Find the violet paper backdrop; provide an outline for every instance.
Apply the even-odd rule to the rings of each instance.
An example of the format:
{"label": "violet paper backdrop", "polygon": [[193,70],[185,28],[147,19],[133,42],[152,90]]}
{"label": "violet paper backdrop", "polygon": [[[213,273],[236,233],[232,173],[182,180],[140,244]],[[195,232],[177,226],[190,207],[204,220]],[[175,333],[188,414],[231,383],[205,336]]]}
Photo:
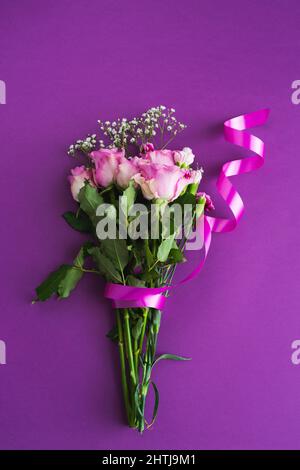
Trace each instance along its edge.
{"label": "violet paper backdrop", "polygon": [[[7,85],[7,103],[0,106],[1,164],[1,254],[0,337],[7,345],[7,365],[0,365],[0,449],[224,449],[299,448],[300,367],[291,363],[291,341],[300,338],[299,296],[299,137],[300,107],[291,103],[291,83],[299,77],[299,1],[267,1],[123,1],[2,1],[0,23],[0,77]],[[165,308],[157,351],[191,356],[193,360],[186,363],[161,362],[153,373],[161,398],[158,420],[152,430],[141,436],[124,425],[124,420],[117,348],[104,336],[114,322],[111,304],[103,298],[103,282],[88,274],[68,300],[31,305],[34,287],[58,264],[70,261],[84,237],[72,231],[60,216],[74,207],[65,178],[74,162],[65,155],[68,144],[96,128],[97,119],[112,119],[122,115],[130,117],[158,103],[176,107],[179,120],[188,123],[188,128],[176,142],[176,147],[191,146],[205,170],[202,188],[211,194],[217,208],[216,215],[231,216],[214,186],[222,163],[250,153],[224,142],[221,123],[228,118],[265,107],[272,108],[268,124],[252,131],[266,142],[266,163],[259,171],[232,179],[245,202],[246,212],[236,232],[214,236],[206,265],[199,277],[172,294]],[[190,264],[180,268],[177,279],[184,276],[196,264],[196,252],[190,254]]]}

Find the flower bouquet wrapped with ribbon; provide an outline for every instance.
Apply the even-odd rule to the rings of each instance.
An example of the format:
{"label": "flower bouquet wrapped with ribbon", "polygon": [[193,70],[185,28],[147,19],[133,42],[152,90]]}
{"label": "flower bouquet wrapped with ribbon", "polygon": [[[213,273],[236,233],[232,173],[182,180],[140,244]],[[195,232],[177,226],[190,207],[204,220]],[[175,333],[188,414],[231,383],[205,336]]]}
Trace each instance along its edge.
{"label": "flower bouquet wrapped with ribbon", "polygon": [[[107,336],[117,343],[119,349],[122,387],[127,420],[130,427],[142,432],[154,423],[157,413],[159,401],[158,386],[152,381],[152,370],[160,360],[173,360],[182,361],[190,359],[173,354],[157,355],[156,351],[162,311],[166,298],[175,286],[172,281],[177,265],[185,261],[185,250],[201,250],[197,266],[180,284],[188,281],[196,276],[202,268],[210,245],[212,232],[224,232],[234,229],[243,212],[243,202],[227,177],[254,170],[263,164],[264,150],[263,142],[255,136],[244,132],[246,128],[265,123],[269,110],[263,110],[226,121],[224,126],[225,138],[229,141],[253,151],[256,155],[246,159],[229,162],[223,165],[217,184],[218,190],[232,211],[234,217],[230,220],[213,217],[207,214],[214,208],[210,196],[198,190],[204,169],[195,166],[193,151],[188,147],[178,150],[171,150],[169,146],[173,140],[186,126],[177,120],[174,109],[159,106],[148,110],[139,117],[128,120],[124,118],[111,122],[98,121],[102,139],[92,134],[70,146],[68,154],[83,161],[70,172],[69,181],[72,195],[77,204],[76,210],[64,214],[64,219],[73,229],[85,233],[87,237],[71,264],[63,264],[36,288],[36,300],[45,301],[54,294],[61,298],[68,298],[86,272],[103,276],[106,281],[104,296],[112,300],[115,311],[115,325]],[[155,393],[154,410],[149,420],[145,415],[146,398],[151,387]]]}

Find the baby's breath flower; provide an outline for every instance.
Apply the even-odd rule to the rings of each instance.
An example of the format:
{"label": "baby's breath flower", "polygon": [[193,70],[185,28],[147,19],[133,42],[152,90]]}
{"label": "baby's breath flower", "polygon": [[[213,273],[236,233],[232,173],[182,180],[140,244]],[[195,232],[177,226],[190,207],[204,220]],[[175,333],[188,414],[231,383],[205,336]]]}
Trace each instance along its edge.
{"label": "baby's breath flower", "polygon": [[[141,148],[144,144],[153,142],[154,146],[160,148],[164,146],[164,141],[167,140],[168,145],[174,137],[186,127],[175,118],[175,108],[167,108],[163,105],[158,106],[150,108],[139,117],[135,117],[129,121],[127,118],[119,118],[111,122],[98,120],[98,123],[103,134],[109,141],[108,143],[109,147],[127,148],[128,144],[133,144]],[[81,149],[87,151],[89,144],[95,145],[96,141],[92,135],[90,139],[78,144]],[[106,147],[103,141],[99,141],[100,148]],[[70,152],[74,151],[72,148]]]}
{"label": "baby's breath flower", "polygon": [[80,151],[87,154],[91,152],[96,146],[96,134],[92,134],[92,135],[88,134],[86,138],[83,140],[80,139],[70,146],[68,150],[68,154],[71,156],[75,155],[76,151]]}

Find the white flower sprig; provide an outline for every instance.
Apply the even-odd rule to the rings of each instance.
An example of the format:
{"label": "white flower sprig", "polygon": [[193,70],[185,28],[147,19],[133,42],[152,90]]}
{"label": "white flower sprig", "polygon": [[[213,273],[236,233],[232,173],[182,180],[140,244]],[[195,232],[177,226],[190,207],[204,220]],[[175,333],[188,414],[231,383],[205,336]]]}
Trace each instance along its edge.
{"label": "white flower sprig", "polygon": [[86,138],[82,140],[78,140],[68,148],[68,155],[75,156],[77,152],[88,154],[98,147],[100,148],[110,148],[114,147],[127,150],[127,154],[129,155],[128,147],[138,147],[139,151],[143,149],[143,146],[147,143],[153,143],[155,148],[162,149],[166,147],[180,132],[186,128],[186,125],[177,120],[174,108],[170,108],[160,105],[161,106],[151,108],[141,115],[130,120],[126,118],[119,118],[114,121],[105,121],[97,120],[104,138],[97,141],[97,134],[88,134]]}
{"label": "white flower sprig", "polygon": [[160,106],[151,108],[139,117],[135,117],[131,120],[124,118],[112,122],[108,121],[98,121],[101,130],[106,138],[110,140],[109,147],[126,148],[130,145],[141,147],[148,142],[156,143],[155,147],[160,148],[164,148],[167,144],[171,142],[176,135],[186,128],[186,125],[178,121],[175,115],[175,108],[168,109],[161,104]]}
{"label": "white flower sprig", "polygon": [[76,151],[80,151],[86,154],[90,153],[90,152],[96,148],[97,141],[96,138],[96,134],[92,134],[92,135],[88,134],[86,138],[83,140],[77,140],[74,144],[70,145],[69,150],[68,148],[68,153],[70,156],[74,156],[76,152]]}

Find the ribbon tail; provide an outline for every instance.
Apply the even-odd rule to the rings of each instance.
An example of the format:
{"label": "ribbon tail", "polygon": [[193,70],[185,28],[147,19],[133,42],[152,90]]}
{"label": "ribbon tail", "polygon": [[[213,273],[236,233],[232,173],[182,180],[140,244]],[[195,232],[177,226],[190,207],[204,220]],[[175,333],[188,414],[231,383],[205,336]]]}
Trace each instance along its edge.
{"label": "ribbon tail", "polygon": [[232,118],[224,122],[224,136],[226,141],[242,147],[255,153],[255,155],[250,157],[239,159],[225,163],[222,167],[220,174],[217,181],[217,189],[229,207],[233,215],[233,219],[228,219],[209,217],[210,224],[213,232],[226,232],[234,230],[242,216],[244,212],[244,204],[238,192],[228,178],[237,175],[250,172],[261,167],[264,162],[265,146],[263,141],[257,137],[244,131],[252,127],[264,124],[268,118],[269,114],[269,109],[262,109],[262,110]]}

